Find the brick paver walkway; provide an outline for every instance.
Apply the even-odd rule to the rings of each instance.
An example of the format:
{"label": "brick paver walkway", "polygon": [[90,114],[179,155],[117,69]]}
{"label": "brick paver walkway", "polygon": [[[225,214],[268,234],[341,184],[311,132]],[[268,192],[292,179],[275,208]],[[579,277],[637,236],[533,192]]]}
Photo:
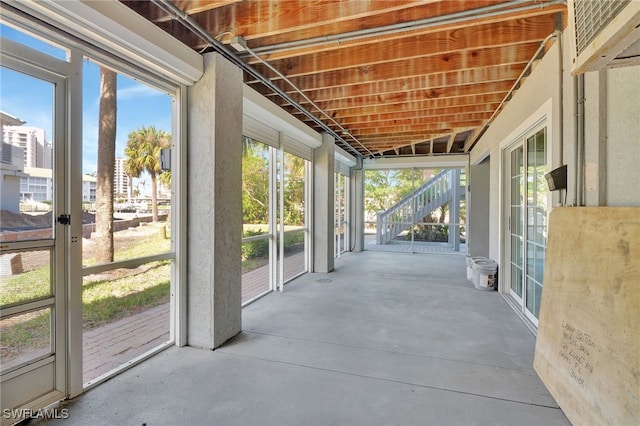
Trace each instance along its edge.
{"label": "brick paver walkway", "polygon": [[152,349],[169,340],[169,303],[165,303],[111,323],[85,331],[83,335],[83,379],[85,383],[94,379],[122,365],[136,357]]}
{"label": "brick paver walkway", "polygon": [[[83,335],[83,379],[86,383],[122,365],[136,357],[168,341],[170,324],[169,311],[169,303],[165,303],[111,323],[85,331]],[[242,302],[244,303],[264,293],[269,290],[268,264],[242,275]],[[297,252],[285,257],[285,277],[292,277],[304,270],[304,252]]]}

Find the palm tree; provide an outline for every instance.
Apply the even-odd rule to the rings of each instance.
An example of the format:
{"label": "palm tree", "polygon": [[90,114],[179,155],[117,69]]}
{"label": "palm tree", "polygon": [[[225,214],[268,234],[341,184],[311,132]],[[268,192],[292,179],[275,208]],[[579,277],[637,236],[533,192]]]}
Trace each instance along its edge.
{"label": "palm tree", "polygon": [[134,177],[139,177],[144,170],[150,175],[152,186],[152,213],[154,222],[158,222],[157,193],[157,179],[161,172],[160,159],[160,150],[163,148],[170,148],[171,137],[168,132],[156,129],[154,126],[143,127],[128,134],[127,146],[125,150],[126,157],[124,167],[127,174]]}
{"label": "palm tree", "polygon": [[96,240],[96,263],[99,264],[112,262],[114,257],[113,230],[114,196],[113,186],[115,163],[116,112],[117,74],[113,71],[101,66],[99,117],[98,152],[98,164],[96,188],[96,226],[95,230]]}

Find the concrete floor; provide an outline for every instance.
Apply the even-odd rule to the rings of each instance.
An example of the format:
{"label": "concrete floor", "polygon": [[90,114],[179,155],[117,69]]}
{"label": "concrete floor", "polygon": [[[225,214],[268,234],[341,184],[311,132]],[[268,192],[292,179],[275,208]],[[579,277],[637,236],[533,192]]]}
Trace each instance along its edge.
{"label": "concrete floor", "polygon": [[273,293],[243,309],[243,333],[217,351],[173,347],[68,403],[69,418],[60,422],[65,425],[161,424],[280,425],[374,425],[383,424],[458,425],[565,425],[569,422],[532,369],[534,338],[497,292],[477,291],[465,277],[465,258],[460,255],[416,255],[376,252],[343,255],[337,262],[334,274],[307,274],[287,285],[284,293]]}

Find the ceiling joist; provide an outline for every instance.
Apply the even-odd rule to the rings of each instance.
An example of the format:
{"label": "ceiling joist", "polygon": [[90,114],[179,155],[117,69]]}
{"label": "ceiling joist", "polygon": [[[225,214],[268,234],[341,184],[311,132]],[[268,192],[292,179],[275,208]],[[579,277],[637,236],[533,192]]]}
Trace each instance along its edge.
{"label": "ceiling joist", "polygon": [[[252,80],[245,68],[245,82],[314,129],[348,135],[344,139],[363,155],[454,155],[469,151],[482,131],[524,82],[522,74],[535,55],[540,58],[551,46],[541,44],[549,35],[566,24],[566,7],[561,0],[379,0],[373,1],[351,0],[155,0],[151,2],[120,0],[125,4],[195,50],[204,52],[209,43],[183,22],[185,16],[218,41],[228,44],[233,36],[241,36],[258,57],[239,51],[237,57],[270,81],[271,86]],[[172,17],[166,12],[175,6],[185,15],[173,11]],[[299,111],[304,107],[312,116]]]}

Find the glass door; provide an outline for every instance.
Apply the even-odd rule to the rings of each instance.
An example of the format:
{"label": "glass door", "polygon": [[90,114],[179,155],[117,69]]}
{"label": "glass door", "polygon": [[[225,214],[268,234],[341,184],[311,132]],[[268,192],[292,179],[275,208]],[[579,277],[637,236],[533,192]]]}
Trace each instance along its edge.
{"label": "glass door", "polygon": [[509,283],[508,290],[511,297],[522,307],[522,312],[537,326],[542,291],[546,245],[548,205],[548,192],[544,175],[547,170],[547,157],[546,128],[542,128],[536,131],[527,133],[524,138],[506,151],[505,156],[506,174],[509,178],[506,189],[508,210],[506,251],[509,269],[506,277]]}
{"label": "glass door", "polygon": [[[4,409],[10,409],[11,420],[18,420],[30,414],[29,410],[41,408],[66,396],[66,321],[65,256],[67,231],[70,220],[67,214],[64,172],[65,168],[65,135],[64,130],[66,79],[22,60],[21,55],[37,56],[39,52],[26,52],[25,47],[3,38],[0,70],[3,136],[0,169],[1,176],[0,267],[1,404]],[[47,63],[61,62],[61,69],[65,62],[48,57]],[[23,107],[25,102],[30,104],[28,109]]]}
{"label": "glass door", "polygon": [[527,293],[526,298],[525,313],[536,325],[539,314],[543,281],[544,265],[546,250],[548,204],[547,200],[548,194],[547,184],[544,175],[547,171],[546,162],[547,149],[546,144],[546,127],[527,138],[526,142],[527,156],[527,166],[526,221],[527,225],[525,245],[526,261],[525,285]]}
{"label": "glass door", "polygon": [[524,233],[523,224],[523,184],[524,180],[523,159],[523,148],[522,145],[512,150],[509,155],[510,159],[510,182],[510,219],[509,223],[510,241],[510,293],[521,305],[523,298],[523,287],[522,289],[524,261],[522,254],[523,250]]}

